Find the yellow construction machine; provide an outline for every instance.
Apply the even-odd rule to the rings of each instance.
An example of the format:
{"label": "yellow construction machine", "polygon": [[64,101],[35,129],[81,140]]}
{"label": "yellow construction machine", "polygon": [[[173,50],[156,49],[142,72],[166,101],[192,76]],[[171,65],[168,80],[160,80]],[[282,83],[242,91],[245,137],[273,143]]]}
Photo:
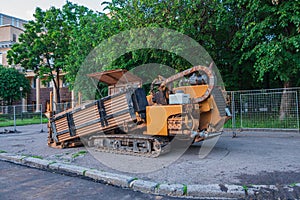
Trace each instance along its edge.
{"label": "yellow construction machine", "polygon": [[150,91],[148,97],[142,87],[141,79],[129,72],[123,69],[100,72],[88,75],[92,78],[96,79],[101,82],[108,84],[108,96],[57,114],[50,111],[48,142],[48,146],[60,148],[71,147],[84,144],[101,151],[151,157],[157,157],[163,152],[170,149],[170,144],[173,138],[177,137],[197,142],[220,135],[225,121],[230,117],[230,113],[226,105],[226,94],[224,90],[221,86],[216,86],[216,77],[211,67],[201,66],[195,66],[191,68],[166,78],[160,76],[152,82]]}

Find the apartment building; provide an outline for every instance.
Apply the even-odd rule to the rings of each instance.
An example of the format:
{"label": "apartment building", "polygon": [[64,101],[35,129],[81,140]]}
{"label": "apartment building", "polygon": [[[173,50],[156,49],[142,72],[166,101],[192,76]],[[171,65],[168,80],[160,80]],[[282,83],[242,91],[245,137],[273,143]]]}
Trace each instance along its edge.
{"label": "apartment building", "polygon": [[7,66],[8,66],[7,59],[6,60],[7,51],[11,48],[14,43],[18,42],[19,35],[24,32],[24,24],[28,22],[27,21],[17,18],[13,17],[0,13],[0,65]]}
{"label": "apartment building", "polygon": [[[7,59],[7,53],[11,48],[13,44],[17,43],[20,35],[24,32],[25,28],[24,26],[28,21],[0,13],[0,65],[7,67],[14,67],[22,71],[21,67],[15,66],[9,66]],[[42,80],[35,76],[35,74],[31,71],[26,71],[25,75],[29,80],[31,84],[32,89],[30,94],[28,94],[26,98],[22,99],[22,102],[15,102],[15,104],[23,104],[23,111],[26,112],[26,105],[31,104],[29,105],[35,104],[35,110],[40,112],[40,108],[39,104],[42,104],[42,111],[44,112],[46,108],[46,104],[49,102],[50,96],[49,94],[51,90],[55,95],[56,91],[51,83],[47,84],[42,84]],[[71,93],[68,89],[66,85],[62,75],[60,89],[61,102],[71,102]]]}

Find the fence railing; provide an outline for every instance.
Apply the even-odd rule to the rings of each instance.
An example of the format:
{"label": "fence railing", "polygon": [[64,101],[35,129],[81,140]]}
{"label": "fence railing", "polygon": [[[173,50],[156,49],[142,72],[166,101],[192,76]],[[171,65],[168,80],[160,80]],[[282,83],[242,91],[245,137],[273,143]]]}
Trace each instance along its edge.
{"label": "fence railing", "polygon": [[22,105],[4,106],[0,106],[0,128],[3,127],[13,127],[13,130],[8,130],[14,132],[19,132],[19,130],[17,130],[17,126],[33,124],[41,124],[41,128],[41,132],[43,132],[43,126],[42,124],[46,122],[47,120],[45,116],[43,115],[42,110],[42,103],[41,105],[40,103],[38,111],[36,108],[38,107],[35,105]]}
{"label": "fence railing", "polygon": [[[232,128],[232,131],[246,129],[252,129],[284,130],[300,130],[300,124],[299,119],[300,115],[299,110],[299,102],[300,88],[283,88],[279,89],[248,90],[242,91],[231,91],[227,92],[229,104],[232,114],[232,119],[225,126],[225,128]],[[79,102],[68,102],[64,103],[56,104],[56,113],[72,108],[72,104],[77,107]],[[83,104],[90,101],[80,103]]]}
{"label": "fence railing", "polygon": [[224,126],[228,128],[239,129],[266,129],[289,130],[295,130],[299,131],[299,100],[300,88],[287,88],[283,89],[254,90],[244,91],[230,91],[227,93],[230,104],[232,115],[231,123],[227,124]]}
{"label": "fence railing", "polygon": [[[299,119],[300,117],[299,108],[300,104],[299,100],[300,94],[300,88],[285,88],[283,89],[270,89],[258,90],[236,91],[228,91],[227,93],[229,105],[232,115],[232,119],[225,126],[225,128],[232,128],[232,130],[254,129],[283,130],[293,130],[300,131],[300,123]],[[43,121],[42,113],[35,110],[35,105],[30,105],[26,106],[0,106],[0,127],[6,119],[10,123],[16,123],[20,120],[23,120],[29,118],[38,118]],[[89,102],[90,101],[84,102],[74,102],[54,103],[53,107],[55,108],[57,113],[70,109],[75,106]],[[16,119],[14,121],[14,115]]]}

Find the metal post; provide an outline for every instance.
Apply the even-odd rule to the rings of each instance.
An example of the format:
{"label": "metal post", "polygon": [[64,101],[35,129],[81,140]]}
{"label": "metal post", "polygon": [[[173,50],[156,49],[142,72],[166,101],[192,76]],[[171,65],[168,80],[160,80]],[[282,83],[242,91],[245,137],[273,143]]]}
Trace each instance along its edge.
{"label": "metal post", "polygon": [[236,92],[232,91],[231,94],[232,94],[231,97],[232,98],[231,101],[232,106],[231,104],[232,110],[232,123],[233,137],[236,137],[236,131],[235,133],[236,127],[236,123],[235,119],[236,121],[235,113],[236,115],[235,110],[235,100],[234,93]]}
{"label": "metal post", "polygon": [[242,94],[240,94],[240,121],[241,119],[240,124],[241,122],[240,128],[242,129],[243,128],[242,119],[242,115],[243,105],[242,98]]}
{"label": "metal post", "polygon": [[42,113],[42,104],[40,104],[40,113],[41,127],[41,131],[39,132],[43,133],[44,132],[43,127]]}
{"label": "metal post", "polygon": [[300,131],[299,127],[300,128],[299,122],[300,124],[299,119],[299,110],[298,97],[298,93],[296,90],[296,106],[297,118],[298,132]]}
{"label": "metal post", "polygon": [[23,87],[18,88],[20,89],[20,95],[21,99],[20,97],[21,103],[21,120],[23,120],[23,102],[22,98],[23,100],[22,95]]}
{"label": "metal post", "polygon": [[16,127],[16,117],[15,106],[13,106],[14,120],[14,132],[16,133],[17,132]]}

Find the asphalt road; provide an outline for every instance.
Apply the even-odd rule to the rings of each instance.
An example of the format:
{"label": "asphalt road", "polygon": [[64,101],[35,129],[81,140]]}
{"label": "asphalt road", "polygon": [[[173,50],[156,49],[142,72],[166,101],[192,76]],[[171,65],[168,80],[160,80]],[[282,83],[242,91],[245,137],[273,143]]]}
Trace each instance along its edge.
{"label": "asphalt road", "polygon": [[0,190],[0,199],[100,199],[121,200],[119,199],[128,200],[135,199],[170,200],[176,199],[176,198],[161,196],[146,194],[99,183],[83,179],[50,172],[31,168],[2,161],[0,161],[0,175],[1,173],[0,182],[1,185]]}
{"label": "asphalt road", "polygon": [[[101,159],[96,159],[90,152],[76,157],[78,152],[88,150],[83,147],[78,148],[56,149],[46,146],[47,132],[40,133],[40,126],[31,126],[17,127],[23,132],[15,134],[0,134],[0,151],[20,155],[37,156],[50,160],[87,167],[114,173],[123,174],[159,183],[204,184],[236,184],[244,186],[259,185],[293,185],[300,181],[300,161],[299,157],[300,147],[299,143],[300,134],[291,132],[240,132],[236,138],[231,138],[231,133],[224,133],[217,142],[213,149],[207,157],[201,159],[200,154],[203,144],[197,144],[192,146],[177,160],[173,163],[165,166],[160,170],[149,173],[130,173],[115,170],[103,164]],[[138,193],[125,189],[125,190],[78,178],[66,176],[0,162],[0,199],[50,199],[59,198],[68,199],[72,198],[81,199],[85,198],[108,199],[171,199],[173,198]],[[300,188],[296,188],[283,188],[276,192],[264,191],[260,193],[258,199],[300,199]],[[107,154],[102,155],[117,161],[129,169],[133,167],[129,162],[135,162],[137,166],[144,167],[146,162],[145,158]],[[152,159],[153,164],[170,155],[166,154],[160,158]]]}
{"label": "asphalt road", "polygon": [[[23,133],[11,134],[0,134],[0,150],[19,155],[39,156],[45,159],[101,170],[114,173],[123,174],[142,179],[162,183],[201,184],[236,184],[240,185],[263,184],[292,184],[300,181],[300,161],[299,157],[300,147],[299,143],[300,139],[300,134],[291,132],[240,132],[236,138],[231,138],[232,134],[225,132],[217,142],[213,149],[207,157],[201,158],[199,154],[202,148],[202,143],[191,146],[180,158],[168,166],[162,161],[169,158],[172,152],[154,159],[105,153],[100,153],[99,158],[89,152],[78,157],[72,156],[77,154],[81,151],[88,151],[83,147],[77,148],[55,149],[47,146],[47,132],[40,133],[40,125],[30,126],[16,127]],[[117,167],[133,171],[132,168],[140,169],[148,168],[155,164],[161,164],[162,169],[148,173],[133,173],[115,170]],[[112,163],[106,163],[103,161],[111,161]]]}

